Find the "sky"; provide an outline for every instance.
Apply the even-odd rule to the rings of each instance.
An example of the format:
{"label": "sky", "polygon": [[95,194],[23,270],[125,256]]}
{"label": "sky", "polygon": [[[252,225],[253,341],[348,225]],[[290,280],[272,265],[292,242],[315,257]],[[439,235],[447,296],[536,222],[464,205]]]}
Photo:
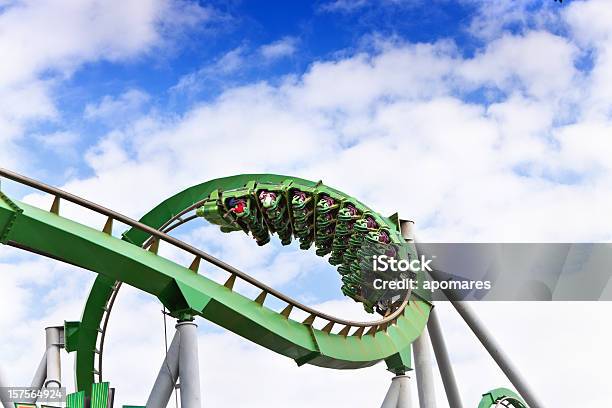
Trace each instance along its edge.
{"label": "sky", "polygon": [[[390,0],[252,1],[80,0],[32,1],[0,0],[0,166],[41,180],[135,218],[178,191],[205,180],[234,174],[267,172],[320,180],[358,198],[384,215],[396,212],[416,222],[418,238],[433,241],[506,242],[610,242],[612,234],[612,143],[612,2],[608,0],[565,1],[503,0]],[[611,330],[609,303],[523,303],[480,303],[473,306],[549,407],[601,407],[608,403]],[[391,378],[382,365],[358,371],[341,372],[302,366],[199,320],[200,357],[203,397],[208,406],[247,407],[306,406],[371,407],[381,403]],[[78,320],[94,275],[85,271],[3,246],[0,250],[0,370],[15,386],[29,383],[44,348],[43,328],[68,320]],[[347,317],[362,315],[357,304],[342,297],[336,272],[312,254],[274,242],[260,249],[245,235],[224,235],[203,223],[177,232],[179,236],[304,302]],[[107,377],[118,389],[117,404],[144,404],[163,356],[163,322],[159,302],[128,287],[122,290],[109,329],[105,368]],[[448,304],[439,308],[465,406],[476,406],[482,393],[508,383]],[[1,189],[12,196],[47,208],[51,199],[5,181]],[[69,207],[65,214],[98,228],[105,221]],[[64,382],[71,387],[73,355],[65,355]],[[446,407],[442,384],[437,382],[438,407]],[[179,256],[162,247],[162,255]]]}

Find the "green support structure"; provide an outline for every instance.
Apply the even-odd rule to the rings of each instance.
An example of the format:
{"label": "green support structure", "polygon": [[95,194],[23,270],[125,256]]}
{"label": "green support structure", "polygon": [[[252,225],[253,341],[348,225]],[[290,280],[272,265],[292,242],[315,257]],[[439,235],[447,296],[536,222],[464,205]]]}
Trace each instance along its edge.
{"label": "green support structure", "polygon": [[[498,406],[503,407],[510,406],[514,408],[528,408],[527,404],[523,400],[519,395],[512,391],[508,389],[504,388],[500,388],[487,392],[489,393],[484,394],[477,408],[489,408]],[[507,404],[505,405],[501,405],[504,401]],[[511,405],[506,405],[508,404],[513,404]]]}
{"label": "green support structure", "polygon": [[90,408],[108,408],[110,403],[110,390],[108,382],[104,382],[100,383],[96,383],[92,384],[91,400],[90,404]]}
{"label": "green support structure", "polygon": [[85,408],[85,393],[84,391],[80,391],[75,393],[69,394],[67,395],[66,404],[66,408]]}
{"label": "green support structure", "polygon": [[[103,338],[114,300],[122,282],[158,298],[175,318],[201,317],[268,349],[295,360],[298,365],[308,364],[335,369],[358,369],[385,361],[389,371],[400,375],[411,369],[411,344],[423,332],[432,306],[426,293],[414,291],[403,302],[374,300],[356,289],[360,278],[369,273],[366,263],[360,263],[356,255],[366,257],[402,246],[400,256],[416,257],[416,250],[402,239],[397,215],[382,217],[357,200],[319,182],[268,174],[248,174],[217,179],[191,187],[169,198],[154,208],[138,222],[48,186],[3,170],[3,174],[31,186],[56,195],[51,212],[9,198],[0,191],[0,242],[87,269],[97,274],[85,306],[81,322],[64,322],[65,347],[68,352],[76,352],[76,384],[78,392],[67,395],[67,408],[84,408],[86,401],[91,401],[91,408],[107,408],[112,397],[108,382],[94,381],[96,358],[101,362],[102,350],[96,349],[101,332]],[[386,317],[376,323],[350,322],[317,312],[260,283],[200,251],[164,234],[183,222],[182,216],[190,211],[196,213],[187,220],[202,217],[220,226],[222,232],[243,231],[253,236],[259,246],[268,243],[271,234],[277,234],[284,246],[298,238],[302,250],[314,245],[319,256],[331,255],[329,260],[343,277],[343,293],[364,304],[366,311],[377,311]],[[101,231],[62,217],[59,213],[60,196],[108,216],[108,222]],[[483,395],[479,408],[489,408],[504,402],[515,408],[528,408],[520,396],[508,389],[500,388]],[[197,255],[190,266],[180,265],[157,254],[160,238]],[[197,272],[202,258],[232,273],[225,284],[218,283]],[[264,290],[252,300],[232,290],[237,276]],[[269,293],[289,304],[281,313],[271,309],[263,303]],[[133,226],[119,238],[112,236],[112,217]],[[302,322],[294,320],[290,316],[293,306],[310,312],[310,316]],[[317,318],[326,319],[327,325],[323,329],[314,328],[313,321]],[[335,323],[343,326],[340,331],[332,332]]]}
{"label": "green support structure", "polygon": [[[78,389],[89,393],[93,382],[96,341],[104,312],[113,291],[113,285],[118,281],[140,289],[157,297],[168,310],[176,316],[187,313],[205,318],[251,341],[294,360],[300,365],[305,363],[336,369],[354,369],[371,366],[384,359],[392,372],[402,372],[410,369],[410,344],[419,336],[427,321],[431,305],[414,294],[401,313],[390,323],[367,332],[349,333],[348,329],[339,333],[314,328],[310,322],[298,322],[234,291],[227,287],[141,247],[150,236],[137,229],[128,230],[121,239],[70,220],[52,212],[43,210],[18,201],[6,198],[0,201],[0,230],[4,231],[6,242],[17,247],[82,267],[98,274],[85,307],[81,323],[67,322],[68,349],[77,351],[76,370]],[[241,187],[254,179],[279,184],[286,183],[288,177],[273,175],[243,175],[212,181],[190,188],[166,200],[142,218],[142,222],[157,229],[181,211],[208,197],[216,190],[225,191]],[[301,186],[314,188],[322,184],[293,178]],[[393,226],[392,222],[372,212],[378,223]],[[324,192],[340,197],[349,197],[326,186]],[[366,210],[366,206],[351,198],[351,202]]]}

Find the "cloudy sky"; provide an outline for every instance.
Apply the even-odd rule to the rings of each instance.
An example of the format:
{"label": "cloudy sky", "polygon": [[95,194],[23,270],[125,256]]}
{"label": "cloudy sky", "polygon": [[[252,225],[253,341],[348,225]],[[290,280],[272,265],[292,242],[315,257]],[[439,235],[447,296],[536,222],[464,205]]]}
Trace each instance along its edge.
{"label": "cloudy sky", "polygon": [[[241,173],[270,172],[320,180],[355,196],[386,215],[396,212],[415,221],[420,238],[437,241],[610,242],[612,235],[612,1],[458,0],[346,0],[281,2],[128,0],[116,1],[68,1],[0,0],[0,165],[60,187],[137,219],[170,194],[207,179]],[[600,407],[608,404],[612,305],[605,303],[494,304],[473,305],[549,407]],[[200,357],[203,395],[207,406],[231,407],[310,406],[374,407],[382,401],[391,376],[381,366],[346,373],[302,366],[200,321]],[[79,318],[93,274],[5,247],[0,248],[0,369],[12,385],[28,385],[43,350],[43,327]],[[343,315],[360,315],[359,308],[341,296],[336,272],[314,256],[274,244],[258,249],[247,236],[223,236],[203,223],[178,234],[303,301]],[[158,301],[129,288],[122,291],[109,328],[105,374],[118,389],[118,404],[144,404],[163,356],[163,322]],[[439,306],[465,406],[476,407],[481,393],[508,383],[447,304]],[[2,188],[14,197],[46,206],[50,200],[4,181]],[[72,386],[72,356],[66,355],[63,381]],[[95,225],[99,220],[74,211],[73,216]],[[438,382],[439,407],[448,406]]]}

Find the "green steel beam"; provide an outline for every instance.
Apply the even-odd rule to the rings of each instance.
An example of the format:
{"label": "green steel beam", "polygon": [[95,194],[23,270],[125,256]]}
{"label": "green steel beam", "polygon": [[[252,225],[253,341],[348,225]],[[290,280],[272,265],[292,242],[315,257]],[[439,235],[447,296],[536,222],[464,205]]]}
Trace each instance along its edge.
{"label": "green steel beam", "polygon": [[[307,363],[329,368],[346,369],[366,367],[385,359],[390,371],[401,372],[410,368],[410,344],[418,337],[427,321],[431,305],[415,297],[395,324],[372,335],[350,336],[328,333],[289,319],[184,267],[140,248],[149,235],[137,230],[126,231],[122,240],[43,210],[5,198],[0,201],[0,229],[10,244],[82,267],[98,274],[85,308],[78,332],[73,338],[77,352],[77,389],[90,390],[92,385],[96,338],[106,304],[112,292],[112,285],[118,280],[156,296],[172,313],[188,313],[201,316],[264,347],[291,358],[300,364]],[[158,228],[177,213],[202,199],[215,189],[243,184],[259,175],[243,175],[208,182],[188,189],[165,201],[142,218],[143,223]],[[281,182],[286,176],[262,175],[268,182]],[[305,185],[316,185],[305,180],[299,180]]]}
{"label": "green steel beam", "polygon": [[89,406],[91,408],[107,408],[111,405],[109,400],[111,396],[110,395],[110,388],[108,382],[103,382],[101,383],[96,383],[92,384],[91,400]]}
{"label": "green steel beam", "polygon": [[[390,371],[400,374],[411,367],[411,344],[421,333],[427,322],[431,308],[429,303],[414,295],[402,315],[386,330],[358,336],[333,334],[287,318],[270,309],[180,265],[140,248],[150,236],[140,230],[132,229],[123,234],[122,240],[57,215],[9,198],[0,191],[0,243],[8,244],[81,267],[98,274],[87,301],[81,322],[65,322],[66,350],[77,351],[76,367],[78,392],[69,396],[66,406],[78,408],[84,405],[85,394],[94,389],[94,396],[101,401],[108,396],[108,383],[93,383],[93,374],[96,340],[106,305],[112,294],[114,282],[120,281],[154,295],[175,315],[201,316],[255,343],[293,359],[300,365],[308,364],[337,369],[355,369],[370,366],[384,359]],[[241,175],[210,181],[187,189],[163,202],[139,221],[157,229],[179,212],[206,197],[215,189],[230,189],[243,185],[254,178],[264,177],[267,182],[282,182],[287,176],[265,175]],[[489,408],[502,401],[510,401],[515,408],[529,408],[518,394],[506,388],[498,388],[483,395],[478,408]],[[305,186],[313,186],[317,183],[293,178]],[[384,220],[396,222],[392,217]]]}
{"label": "green steel beam", "polygon": [[[215,190],[229,190],[241,187],[253,180],[258,180],[263,182],[281,184],[289,178],[307,187],[315,187],[317,183],[303,179],[281,175],[267,174],[245,174],[211,180],[188,188],[165,200],[142,217],[139,221],[155,229],[159,229],[169,220],[181,211],[194,205],[210,195]],[[76,376],[79,389],[88,390],[94,379],[94,352],[97,336],[97,328],[101,326],[104,307],[109,300],[112,293],[113,280],[99,274],[93,286],[82,316],[82,324],[89,329],[79,337],[79,346],[76,359]],[[123,234],[123,239],[137,246],[141,247],[150,236],[138,229],[130,229]],[[402,355],[398,353],[396,358],[390,360],[389,366],[392,371],[403,371],[400,362],[404,362],[406,367],[410,367],[410,361],[406,359],[405,349]],[[295,360],[300,364],[306,363],[307,359],[316,357],[316,352],[307,357]],[[388,218],[390,223],[397,224],[396,215]],[[332,188],[328,189],[344,196],[344,194]]]}
{"label": "green steel beam", "polygon": [[[90,270],[108,278],[108,282],[118,280],[156,296],[168,309],[176,313],[183,312],[201,316],[258,344],[296,360],[314,356],[309,362],[320,366],[334,368],[358,368],[368,366],[401,352],[420,334],[427,320],[430,305],[426,302],[418,300],[412,301],[404,314],[387,331],[361,337],[330,334],[284,317],[276,312],[176,263],[102,232],[24,203],[16,202],[23,212],[18,215],[8,236],[9,244]],[[82,326],[83,332],[79,332],[79,343],[83,334],[98,328]],[[7,206],[0,206],[0,219],[6,219]]]}
{"label": "green steel beam", "polygon": [[69,394],[67,395],[66,404],[66,408],[85,408],[85,393],[84,391],[80,391],[75,393]]}
{"label": "green steel beam", "polygon": [[529,408],[520,396],[511,390],[504,388],[500,388],[487,392],[489,393],[484,394],[477,408],[490,408],[495,406],[502,401],[506,401],[512,403],[512,407],[517,408]]}

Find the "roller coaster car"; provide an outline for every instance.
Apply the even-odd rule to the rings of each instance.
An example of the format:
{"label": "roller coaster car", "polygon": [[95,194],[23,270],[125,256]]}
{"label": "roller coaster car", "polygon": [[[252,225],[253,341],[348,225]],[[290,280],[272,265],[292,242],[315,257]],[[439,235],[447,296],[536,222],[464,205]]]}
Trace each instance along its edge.
{"label": "roller coaster car", "polygon": [[315,189],[311,188],[300,187],[290,189],[289,194],[291,201],[291,215],[293,220],[294,234],[300,241],[300,248],[304,250],[310,248],[314,239],[314,199]]}
{"label": "roller coaster car", "polygon": [[[317,248],[317,255],[324,256],[332,252],[332,245],[334,238],[338,211],[344,198],[336,194],[321,187],[318,192],[316,199],[317,200],[315,214],[316,212],[315,223],[315,244]],[[335,262],[339,261],[337,256],[331,261]]]}
{"label": "roller coaster car", "polygon": [[292,241],[293,233],[293,229],[287,203],[288,201],[288,185],[264,184],[257,184],[256,196],[267,225],[271,233],[277,233],[281,241],[282,245],[289,245]]}
{"label": "roller coaster car", "polygon": [[223,205],[221,199],[221,193],[216,189],[209,197],[202,206],[195,211],[197,215],[204,218],[212,224],[219,225],[222,232],[228,233],[234,231],[247,231],[223,210]]}
{"label": "roller coaster car", "polygon": [[281,183],[251,182],[240,188],[223,191],[214,191],[197,211],[198,215],[217,225],[225,232],[240,230],[252,235],[260,246],[270,241],[270,234],[277,233],[283,245],[289,245],[295,236],[299,241],[301,249],[308,249],[315,243],[317,255],[322,257],[330,254],[328,263],[338,266],[337,270],[342,276],[342,293],[363,304],[365,310],[369,312],[386,312],[401,293],[375,288],[372,283],[375,278],[382,277],[387,280],[400,279],[392,274],[372,270],[372,255],[407,256],[402,248],[403,240],[396,222],[391,219],[384,219],[357,201],[319,183],[313,186],[306,186],[290,178]]}
{"label": "roller coaster car", "polygon": [[258,206],[254,194],[253,185],[247,185],[245,188],[227,191],[223,192],[223,203],[228,214],[234,218],[236,222],[246,228],[251,234],[259,246],[267,244],[270,240],[269,232],[264,220],[262,213],[258,210]]}

